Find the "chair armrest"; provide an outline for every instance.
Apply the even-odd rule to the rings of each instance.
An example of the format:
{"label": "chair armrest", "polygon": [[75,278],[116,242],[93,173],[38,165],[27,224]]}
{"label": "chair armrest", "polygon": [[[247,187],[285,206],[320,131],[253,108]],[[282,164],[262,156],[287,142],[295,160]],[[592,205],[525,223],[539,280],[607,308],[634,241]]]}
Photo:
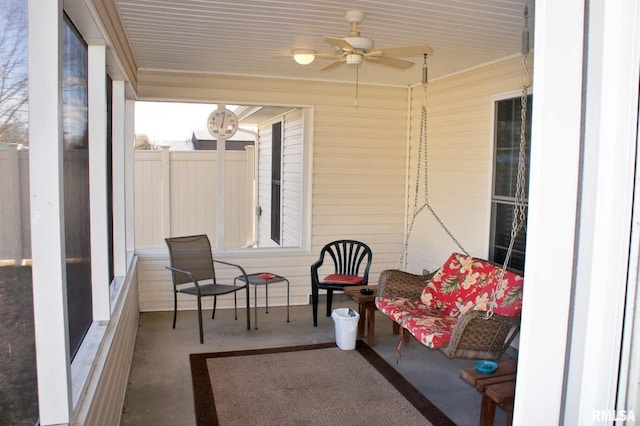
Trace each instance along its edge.
{"label": "chair armrest", "polygon": [[425,287],[435,274],[423,275],[418,275],[398,270],[385,270],[380,274],[378,282],[378,297],[384,297],[388,298],[395,297],[401,297],[411,299],[419,299]]}
{"label": "chair armrest", "polygon": [[[185,275],[192,281],[195,287],[199,295],[200,293],[200,288],[198,280],[196,279],[190,271],[184,270],[170,266],[165,266],[165,268],[169,270],[173,273],[177,273]],[[172,279],[174,287],[174,291],[177,291],[177,285],[175,279]],[[186,284],[188,283],[184,282],[179,284],[180,285]]]}
{"label": "chair armrest", "polygon": [[318,270],[323,263],[324,257],[324,253],[320,258],[320,259],[313,263],[310,268],[311,272],[311,274],[312,284],[317,285],[319,284]]}
{"label": "chair armrest", "polygon": [[500,315],[494,313],[489,319],[485,318],[486,311],[471,311],[460,315],[452,333],[451,339],[447,347],[441,349],[448,357],[453,358],[464,357],[462,358],[498,359],[509,346],[519,329],[520,323],[520,317],[508,317]]}
{"label": "chair armrest", "polygon": [[169,266],[165,266],[165,268],[173,272],[175,272],[183,274],[188,276],[196,285],[198,284],[196,279],[195,279],[190,271],[184,270],[177,268]]}
{"label": "chair armrest", "polygon": [[[244,268],[238,264],[228,262],[219,260],[213,259],[214,263],[224,264],[225,265],[237,268],[240,271],[244,278],[244,287],[248,286],[249,280],[246,272]],[[236,279],[235,281],[234,279],[234,287],[235,285]]]}

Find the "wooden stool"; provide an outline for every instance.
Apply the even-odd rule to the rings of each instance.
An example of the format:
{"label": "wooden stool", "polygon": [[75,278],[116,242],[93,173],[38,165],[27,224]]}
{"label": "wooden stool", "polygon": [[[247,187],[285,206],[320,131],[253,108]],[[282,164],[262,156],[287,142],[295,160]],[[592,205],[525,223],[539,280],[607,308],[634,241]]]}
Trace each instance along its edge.
{"label": "wooden stool", "polygon": [[514,395],[515,393],[515,379],[511,381],[489,385],[485,389],[482,398],[480,420],[480,426],[492,426],[494,423],[496,404],[500,405],[507,413],[508,424],[512,425]]}
{"label": "wooden stool", "polygon": [[496,404],[501,406],[507,412],[508,420],[508,424],[512,424],[513,405],[515,390],[516,371],[517,363],[514,359],[508,361],[500,362],[496,371],[490,374],[484,374],[479,372],[473,367],[466,368],[460,370],[460,376],[463,380],[477,388],[482,394],[480,421],[481,426],[493,425],[494,421]]}

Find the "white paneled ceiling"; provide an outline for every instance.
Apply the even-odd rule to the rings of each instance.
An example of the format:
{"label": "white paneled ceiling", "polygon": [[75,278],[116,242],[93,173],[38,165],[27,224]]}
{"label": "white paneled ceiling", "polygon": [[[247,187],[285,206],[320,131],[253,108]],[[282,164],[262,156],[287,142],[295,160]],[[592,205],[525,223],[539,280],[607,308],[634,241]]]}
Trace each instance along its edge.
{"label": "white paneled ceiling", "polygon": [[[525,3],[529,6],[529,27],[533,44],[534,0],[401,0],[389,1],[363,0],[357,1],[323,0],[116,0],[138,69],[293,78],[335,81],[354,81],[356,72],[353,66],[342,66],[333,70],[321,72],[320,68],[329,63],[327,59],[318,59],[306,66],[296,64],[292,59],[274,59],[275,54],[288,54],[293,48],[310,48],[322,53],[334,53],[333,47],[323,41],[323,36],[346,37],[350,26],[343,16],[347,10],[362,10],[367,15],[360,27],[361,36],[374,39],[376,48],[421,44],[429,44],[435,51],[429,59],[429,79],[435,78],[520,53]],[[417,64],[404,71],[366,62],[359,68],[360,82],[399,85],[409,85],[421,82],[423,57],[405,58]]]}

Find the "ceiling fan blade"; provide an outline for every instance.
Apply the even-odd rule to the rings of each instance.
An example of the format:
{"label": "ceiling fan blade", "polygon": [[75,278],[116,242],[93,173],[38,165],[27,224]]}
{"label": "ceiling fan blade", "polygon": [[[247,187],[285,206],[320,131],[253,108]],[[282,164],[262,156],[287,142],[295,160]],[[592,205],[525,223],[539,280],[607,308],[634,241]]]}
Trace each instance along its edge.
{"label": "ceiling fan blade", "polygon": [[404,69],[409,68],[415,64],[412,62],[390,57],[384,56],[373,56],[369,57],[365,56],[365,57],[369,62],[381,65],[390,66],[395,68]]}
{"label": "ceiling fan blade", "polygon": [[330,70],[336,68],[347,61],[346,60],[345,58],[340,58],[342,59],[339,59],[330,63],[324,67],[319,70],[321,71],[325,71]]}
{"label": "ceiling fan blade", "polygon": [[324,41],[328,43],[337,48],[341,49],[346,52],[353,52],[355,49],[349,43],[344,40],[340,38],[325,36]]}
{"label": "ceiling fan blade", "polygon": [[430,56],[434,55],[433,54],[433,50],[430,46],[426,45],[410,45],[406,46],[402,46],[379,49],[372,50],[366,54],[372,56],[398,56],[402,57],[415,56],[421,56],[426,53]]}
{"label": "ceiling fan blade", "polygon": [[323,59],[332,59],[336,60],[342,58],[342,55],[340,54],[319,53],[316,53],[315,56],[316,58]]}

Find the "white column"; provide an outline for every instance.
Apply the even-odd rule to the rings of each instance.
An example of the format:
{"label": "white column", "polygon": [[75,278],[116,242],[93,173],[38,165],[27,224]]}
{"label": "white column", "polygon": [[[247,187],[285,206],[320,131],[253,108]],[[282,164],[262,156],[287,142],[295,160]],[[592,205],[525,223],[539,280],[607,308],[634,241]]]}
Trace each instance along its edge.
{"label": "white column", "polygon": [[225,181],[226,161],[226,138],[217,138],[217,146],[216,150],[217,156],[217,204],[216,243],[215,249],[223,251],[225,248]]}
{"label": "white column", "polygon": [[89,166],[91,251],[92,294],[93,316],[94,321],[108,320],[110,316],[109,277],[109,248],[107,188],[107,155],[106,138],[107,120],[106,97],[106,46],[93,45],[88,47],[88,100]]}
{"label": "white column", "polygon": [[33,267],[33,299],[40,423],[44,425],[69,423],[72,406],[69,342],[67,323],[67,310],[64,233],[62,148],[63,140],[62,115],[62,0],[28,0],[28,44],[30,179],[31,217],[31,240]]}
{"label": "white column", "polygon": [[536,2],[535,31],[535,49],[532,121],[531,161],[524,297],[514,417],[514,425],[542,425],[561,424],[565,362],[574,265],[578,186],[582,115],[582,93],[584,0],[540,0]]}
{"label": "white column", "polygon": [[[570,350],[568,360],[567,392],[564,424],[589,424],[603,418],[607,411],[613,412],[616,407],[618,377],[626,374],[627,369],[620,370],[622,332],[629,263],[636,264],[637,258],[629,261],[631,222],[637,137],[638,97],[638,75],[640,67],[639,9],[635,1],[594,0],[589,2],[588,50],[586,68],[586,91],[582,172],[579,217],[578,251],[575,262],[575,285]],[[629,409],[623,405],[620,410]]]}
{"label": "white column", "polygon": [[[225,213],[225,192],[226,158],[226,137],[218,135],[216,143],[217,181],[217,201],[216,212],[217,214],[216,229],[215,249],[222,251],[225,249],[225,224],[226,220]],[[225,109],[226,105],[224,104],[218,104],[218,109]]]}
{"label": "white column", "polygon": [[171,237],[171,169],[170,146],[162,146],[161,158],[162,180],[162,237],[165,238]]}
{"label": "white column", "polygon": [[135,246],[135,195],[134,191],[135,181],[134,177],[135,173],[135,156],[134,141],[135,131],[134,127],[135,117],[135,102],[132,100],[125,100],[125,107],[124,140],[125,169],[125,204],[126,211],[125,215],[126,229],[126,249],[127,253],[133,253]]}
{"label": "white column", "polygon": [[112,81],[112,179],[113,211],[113,232],[114,270],[115,276],[126,276],[126,219],[125,210],[126,198],[125,189],[125,123],[126,119],[125,102],[125,81]]}

